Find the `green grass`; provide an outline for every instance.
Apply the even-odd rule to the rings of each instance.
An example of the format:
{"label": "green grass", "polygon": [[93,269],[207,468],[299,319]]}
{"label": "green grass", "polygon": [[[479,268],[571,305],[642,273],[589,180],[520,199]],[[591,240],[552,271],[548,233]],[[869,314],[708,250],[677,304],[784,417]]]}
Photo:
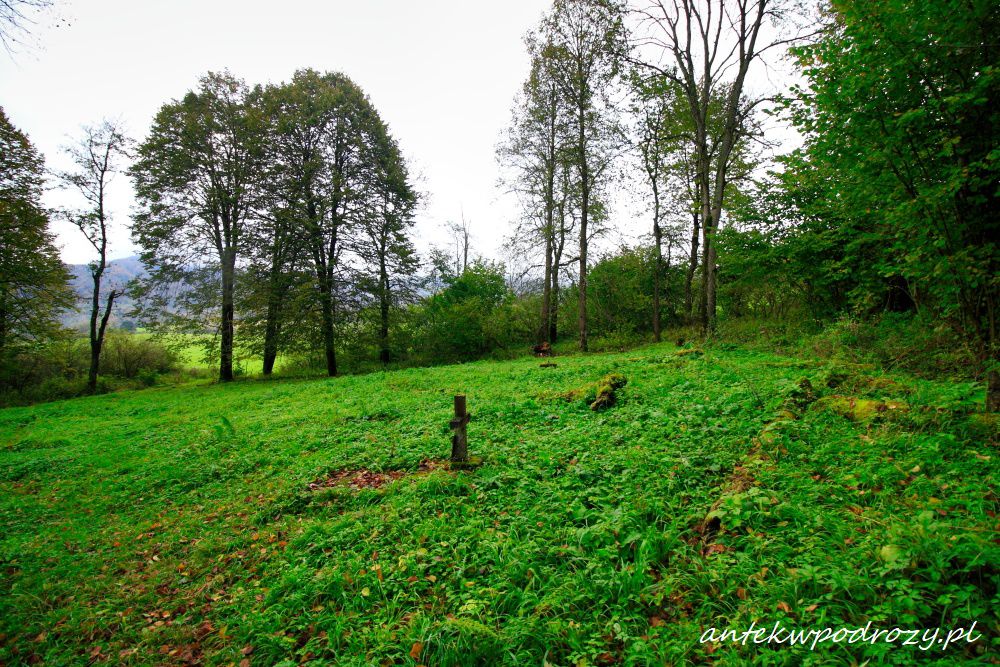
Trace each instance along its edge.
{"label": "green grass", "polygon": [[[206,356],[206,350],[210,348],[213,342],[217,345],[216,337],[210,334],[186,334],[182,333],[154,334],[143,331],[131,334],[141,339],[148,339],[152,338],[161,342],[176,353],[179,365],[185,369],[194,369],[213,372],[217,372],[219,363],[217,348],[214,357]],[[260,374],[263,360],[261,355],[249,349],[237,345],[233,352],[235,365],[249,375]],[[275,364],[275,370],[280,372],[284,360],[280,355]]]}
{"label": "green grass", "polygon": [[[310,381],[265,381],[150,389],[0,411],[0,664],[423,665],[780,664],[989,664],[998,646],[997,454],[995,425],[970,413],[982,399],[982,390],[970,384],[932,382],[848,367],[846,384],[833,391],[823,384],[830,369],[818,362],[733,349],[678,356],[671,344],[622,353],[554,358],[557,368],[540,368],[538,359],[488,362]],[[862,626],[917,628],[975,626],[982,639],[937,651],[879,643],[818,649],[700,644],[699,637],[709,626],[741,628],[782,620],[787,627]],[[309,482],[340,469],[417,470],[422,460],[448,456],[451,395],[468,394],[470,451],[486,460],[476,471],[412,474],[379,489],[331,488],[310,492]],[[799,418],[775,420],[804,377],[821,393],[906,401],[909,411],[860,424],[828,410],[796,408]],[[614,406],[600,413],[562,397],[615,371],[629,379]]]}

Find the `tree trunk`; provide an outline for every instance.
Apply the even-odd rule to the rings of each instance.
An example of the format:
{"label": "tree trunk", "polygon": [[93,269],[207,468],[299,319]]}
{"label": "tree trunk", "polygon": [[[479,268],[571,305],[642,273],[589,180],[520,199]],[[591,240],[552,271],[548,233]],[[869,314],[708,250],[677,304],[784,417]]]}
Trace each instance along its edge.
{"label": "tree trunk", "polygon": [[707,280],[709,255],[708,250],[709,245],[707,236],[708,232],[705,223],[702,226],[702,244],[701,267],[701,286],[698,305],[699,309],[699,320],[703,333],[707,330],[708,315],[707,312]]}
{"label": "tree trunk", "polygon": [[559,296],[560,289],[559,280],[558,263],[555,264],[552,274],[551,301],[550,304],[549,329],[549,341],[554,344],[557,340],[558,334],[558,318]]}
{"label": "tree trunk", "polygon": [[270,376],[273,374],[273,370],[277,354],[277,350],[275,346],[268,347],[266,341],[263,356],[263,374],[266,376]]}
{"label": "tree trunk", "polygon": [[699,255],[700,225],[700,217],[698,212],[693,212],[693,225],[692,230],[690,260],[688,266],[685,285],[685,311],[687,320],[690,324],[693,320],[694,310],[693,280],[698,266]]}
{"label": "tree trunk", "polygon": [[1000,372],[994,370],[990,370],[987,375],[986,411],[990,412],[1000,412]]}
{"label": "tree trunk", "polygon": [[88,393],[94,393],[97,387],[100,359],[106,327],[116,295],[114,290],[109,294],[107,308],[98,327],[98,319],[100,315],[100,298],[102,277],[106,267],[106,258],[107,238],[104,211],[103,196],[103,177],[99,193],[97,214],[100,226],[101,237],[98,262],[92,269],[93,290],[90,323],[90,343],[91,357],[88,375],[87,388]]}
{"label": "tree trunk", "polygon": [[717,221],[713,219],[713,210],[711,198],[711,190],[709,186],[709,159],[706,145],[702,141],[700,153],[699,181],[698,190],[701,200],[702,254],[702,298],[700,304],[700,318],[703,334],[706,338],[711,334],[710,330],[714,322],[714,228]]}
{"label": "tree trunk", "polygon": [[263,365],[262,372],[266,377],[272,374],[278,351],[283,312],[283,301],[288,291],[287,284],[287,278],[283,275],[282,254],[278,249],[272,257],[268,287],[268,301],[267,306],[263,350]]}
{"label": "tree trunk", "polygon": [[706,262],[705,319],[704,327],[706,338],[714,335],[716,328],[716,313],[717,277],[716,273],[717,251],[715,245],[714,240],[710,240],[705,251]]}
{"label": "tree trunk", "polygon": [[559,220],[560,224],[558,242],[554,238],[553,257],[553,265],[551,275],[551,286],[549,328],[549,342],[553,344],[558,340],[558,317],[560,288],[559,275],[566,238],[565,219],[565,204],[563,200],[559,206]]}
{"label": "tree trunk", "polygon": [[540,344],[547,340],[550,344],[556,342],[552,336],[554,329],[553,321],[554,317],[552,295],[554,281],[553,272],[558,271],[558,262],[554,258],[556,253],[554,220],[555,214],[555,182],[557,167],[556,140],[557,92],[554,84],[550,87],[548,118],[545,205],[545,271],[541,312],[541,323],[536,342]]}
{"label": "tree trunk", "polygon": [[337,375],[337,369],[334,332],[334,310],[332,292],[331,278],[325,270],[320,280],[321,317],[323,332],[323,340],[328,376],[332,377]]}
{"label": "tree trunk", "polygon": [[587,230],[588,224],[590,191],[589,172],[586,153],[585,120],[585,109],[582,102],[578,110],[579,154],[579,164],[581,183],[581,208],[579,250],[579,284],[578,307],[579,349],[584,352],[588,351],[587,310],[587,253],[588,245]]}
{"label": "tree trunk", "polygon": [[541,317],[539,329],[536,338],[536,343],[540,344],[544,342],[549,335],[551,328],[551,302],[552,282],[553,260],[553,242],[550,225],[546,233],[544,280],[541,309]]}
{"label": "tree trunk", "polygon": [[[306,209],[309,225],[314,264],[316,271],[320,304],[323,342],[328,376],[332,377],[337,375],[334,328],[333,270],[333,265],[336,260],[337,225],[333,224],[329,249],[326,246],[326,241],[322,232],[316,201],[311,186],[306,186]],[[335,195],[332,206],[333,212],[337,210],[339,195]]]}
{"label": "tree trunk", "polygon": [[107,327],[115,298],[118,296],[118,292],[112,290],[108,295],[106,306],[98,328],[96,337],[91,342],[91,363],[88,375],[88,391],[92,393],[96,391],[100,357]]}
{"label": "tree trunk", "polygon": [[7,298],[7,291],[6,286],[0,284],[0,364],[5,360],[3,358],[6,352],[8,323]]}
{"label": "tree trunk", "polygon": [[662,230],[659,223],[660,210],[659,193],[654,181],[653,187],[654,201],[654,213],[653,230],[655,246],[654,267],[653,304],[653,328],[654,342],[661,342],[661,285],[662,263]]}
{"label": "tree trunk", "polygon": [[579,280],[578,311],[579,343],[579,349],[584,352],[588,351],[587,312],[587,290],[588,286],[587,277],[587,253],[586,228],[586,217],[585,215],[581,217],[580,253],[579,264],[580,273]]}
{"label": "tree trunk", "polygon": [[231,250],[227,252],[223,262],[222,277],[221,339],[220,360],[220,372],[219,379],[223,382],[228,382],[234,380],[233,365],[234,331],[234,295],[235,277],[234,254]]}
{"label": "tree trunk", "polygon": [[271,376],[278,351],[278,345],[280,310],[280,295],[276,293],[273,283],[269,297],[266,318],[264,343],[263,348],[263,367],[262,371],[265,376]]}
{"label": "tree trunk", "polygon": [[713,206],[710,218],[706,220],[705,228],[706,234],[704,248],[706,259],[706,287],[705,291],[706,301],[705,336],[709,337],[715,334],[717,319],[717,249],[715,239],[715,235],[718,230],[721,219],[721,189],[717,194],[717,199]]}
{"label": "tree trunk", "polygon": [[379,296],[380,304],[380,329],[379,333],[380,347],[380,359],[383,365],[388,364],[391,358],[391,354],[389,344],[389,312],[390,308],[389,291],[389,283],[385,257],[385,249],[380,255],[380,292]]}
{"label": "tree trunk", "polygon": [[92,303],[89,326],[90,352],[90,364],[87,383],[87,392],[92,393],[96,390],[102,341],[98,334],[98,322],[100,314],[100,292],[101,278],[103,271],[103,261],[94,268],[92,275],[93,286]]}
{"label": "tree trunk", "polygon": [[463,264],[462,273],[464,274],[468,267],[468,258],[470,241],[469,240],[469,234],[468,230],[465,226],[464,216],[463,218]]}

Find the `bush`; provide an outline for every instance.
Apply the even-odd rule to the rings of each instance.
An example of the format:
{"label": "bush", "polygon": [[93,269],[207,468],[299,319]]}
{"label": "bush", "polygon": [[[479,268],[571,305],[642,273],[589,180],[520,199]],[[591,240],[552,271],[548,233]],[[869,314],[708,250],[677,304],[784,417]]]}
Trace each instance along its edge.
{"label": "bush", "polygon": [[950,376],[967,378],[976,376],[980,370],[974,353],[966,341],[947,323],[915,314],[886,312],[870,318],[846,317],[826,322],[793,315],[783,319],[741,318],[725,319],[719,322],[718,340],[783,354],[796,353],[854,363],[874,364],[886,370],[897,369],[928,377]]}
{"label": "bush", "polygon": [[146,387],[151,387],[156,385],[160,376],[160,375],[156,370],[150,369],[143,369],[138,374],[137,378],[142,385]]}
{"label": "bush", "polygon": [[[24,404],[68,398],[84,394],[90,362],[89,340],[84,338],[61,338],[42,345],[13,352],[0,362],[0,405]],[[176,369],[177,356],[155,340],[118,331],[107,333],[102,354],[97,394],[125,386],[142,387],[156,384],[160,376]]]}
{"label": "bush", "polygon": [[[719,321],[717,333],[719,339],[731,343],[736,343],[750,347],[757,347],[780,353],[786,353],[792,348],[799,346],[806,336],[823,331],[823,323],[809,319],[806,315],[797,313],[788,317],[774,318],[753,317],[725,318]],[[700,337],[700,330],[696,335]]]}
{"label": "bush", "polygon": [[177,355],[155,340],[117,331],[113,331],[106,336],[101,358],[100,374],[127,379],[137,379],[142,372],[167,373],[177,365]]}
{"label": "bush", "polygon": [[526,348],[531,344],[537,323],[522,303],[518,302],[508,288],[501,267],[482,263],[470,265],[460,276],[448,279],[446,288],[432,296],[416,312],[418,330],[414,337],[414,351],[418,361],[426,363],[468,361],[481,358],[491,354],[504,356],[504,351]]}
{"label": "bush", "polygon": [[53,376],[45,379],[40,384],[28,387],[23,396],[30,402],[38,402],[65,399],[82,395],[85,389],[85,380],[81,379],[68,378],[61,376]]}
{"label": "bush", "polygon": [[871,319],[845,318],[838,320],[818,333],[805,338],[802,345],[808,351],[819,356],[858,362],[873,363],[887,369],[897,368],[928,377],[935,377],[944,375],[968,377],[975,374],[977,366],[976,357],[966,340],[957,334],[954,329],[944,322],[909,313],[886,313]]}

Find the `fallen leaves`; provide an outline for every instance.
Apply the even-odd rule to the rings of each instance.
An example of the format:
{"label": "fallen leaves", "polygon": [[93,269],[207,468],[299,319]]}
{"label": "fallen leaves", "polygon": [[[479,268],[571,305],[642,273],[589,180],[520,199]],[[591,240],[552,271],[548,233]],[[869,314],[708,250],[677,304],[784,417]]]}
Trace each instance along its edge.
{"label": "fallen leaves", "polygon": [[425,474],[432,471],[446,468],[447,463],[424,458],[416,471],[398,470],[374,471],[366,468],[356,469],[342,469],[334,471],[323,477],[311,482],[308,486],[309,490],[314,491],[325,488],[345,486],[357,491],[364,489],[377,489],[406,476],[418,474]]}
{"label": "fallen leaves", "polygon": [[706,557],[714,554],[723,553],[727,551],[727,546],[717,543],[711,543],[706,546],[702,551],[702,555]]}

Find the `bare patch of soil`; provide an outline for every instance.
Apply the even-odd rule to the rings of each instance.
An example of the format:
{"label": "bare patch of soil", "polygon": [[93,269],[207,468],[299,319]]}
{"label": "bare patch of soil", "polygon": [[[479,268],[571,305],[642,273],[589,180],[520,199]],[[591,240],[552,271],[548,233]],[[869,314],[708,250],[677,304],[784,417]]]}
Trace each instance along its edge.
{"label": "bare patch of soil", "polygon": [[425,474],[434,470],[448,469],[448,462],[425,459],[420,464],[416,470],[396,470],[374,471],[365,468],[336,470],[310,483],[308,487],[311,491],[340,486],[345,486],[357,491],[364,489],[378,489],[393,481],[412,475]]}

